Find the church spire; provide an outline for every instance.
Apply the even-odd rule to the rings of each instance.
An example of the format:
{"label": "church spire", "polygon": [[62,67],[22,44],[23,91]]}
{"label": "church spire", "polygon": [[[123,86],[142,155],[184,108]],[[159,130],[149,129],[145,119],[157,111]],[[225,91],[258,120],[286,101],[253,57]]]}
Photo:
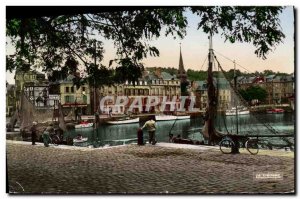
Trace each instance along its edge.
{"label": "church spire", "polygon": [[189,83],[187,79],[187,75],[184,69],[183,58],[182,59],[181,46],[181,42],[180,44],[180,50],[179,67],[177,77],[180,81],[181,91],[181,95],[185,96],[188,95],[187,88],[187,87],[189,84]]}
{"label": "church spire", "polygon": [[177,77],[181,79],[185,79],[184,78],[186,79],[187,76],[184,68],[183,60],[181,50],[181,42],[180,44],[180,55],[179,64],[179,68]]}

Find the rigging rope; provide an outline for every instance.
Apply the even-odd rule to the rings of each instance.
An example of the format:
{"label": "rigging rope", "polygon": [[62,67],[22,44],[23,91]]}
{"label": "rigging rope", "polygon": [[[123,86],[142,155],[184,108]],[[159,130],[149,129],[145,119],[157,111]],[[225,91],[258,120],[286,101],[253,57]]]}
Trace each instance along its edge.
{"label": "rigging rope", "polygon": [[215,52],[223,57],[228,60],[232,62],[233,64],[235,62],[237,66],[238,65],[239,66],[250,73],[253,73],[254,75],[254,72],[249,70],[248,69],[244,67],[239,64],[233,60],[232,60],[224,55],[223,55],[220,53],[214,50],[214,52]]}
{"label": "rigging rope", "polygon": [[200,72],[206,62],[207,58],[207,56],[205,56],[205,59],[200,69]]}
{"label": "rigging rope", "polygon": [[[231,81],[227,78],[225,74],[226,74],[221,65],[216,56],[214,54],[214,57],[217,62],[220,69],[223,74],[225,79],[229,82],[230,86],[239,99],[240,99],[247,108],[251,108],[248,104],[246,100],[245,100],[234,86]],[[275,134],[276,134],[280,133],[270,125],[266,123],[255,114],[253,116],[259,121],[268,129]],[[288,138],[283,137],[281,139],[285,141],[289,146],[291,146],[294,144],[287,139]],[[250,128],[252,128],[251,125]],[[254,130],[253,128],[252,130]]]}

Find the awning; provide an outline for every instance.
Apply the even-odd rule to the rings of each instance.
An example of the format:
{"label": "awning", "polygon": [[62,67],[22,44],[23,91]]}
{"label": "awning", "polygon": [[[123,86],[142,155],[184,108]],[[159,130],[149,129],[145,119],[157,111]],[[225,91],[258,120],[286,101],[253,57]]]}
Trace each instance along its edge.
{"label": "awning", "polygon": [[66,103],[61,106],[63,107],[87,107],[87,104],[80,104],[70,103]]}

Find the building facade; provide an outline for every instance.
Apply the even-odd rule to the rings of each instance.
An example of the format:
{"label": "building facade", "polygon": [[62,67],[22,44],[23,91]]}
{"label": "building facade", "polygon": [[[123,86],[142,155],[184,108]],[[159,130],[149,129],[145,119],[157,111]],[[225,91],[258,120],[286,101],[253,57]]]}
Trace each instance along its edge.
{"label": "building facade", "polygon": [[[158,96],[162,102],[164,96],[166,96],[168,100],[172,100],[172,97],[175,96],[179,99],[181,93],[180,90],[180,80],[166,72],[162,72],[159,70],[153,72],[145,71],[142,77],[135,82],[131,82],[127,81],[123,84],[110,86],[105,86],[101,88],[100,95],[101,97],[108,96],[115,96],[113,97],[122,96],[127,96],[129,101],[125,106],[119,107],[116,108],[114,102],[108,101],[104,104],[104,110],[100,111],[107,113],[110,107],[115,107],[113,111],[116,114],[121,114],[127,111],[132,102],[138,97],[142,99],[143,108],[142,112],[146,112],[146,105],[148,96]],[[160,107],[157,104],[157,107],[151,109],[150,112],[158,111]],[[134,109],[133,112],[141,112],[141,110]]]}
{"label": "building facade", "polygon": [[252,86],[259,86],[264,89],[265,89],[267,93],[267,97],[264,103],[269,104],[276,104],[289,103],[292,96],[294,96],[294,76],[292,75],[267,75],[269,76],[261,77],[241,77],[238,82],[239,88],[244,89],[244,90]]}
{"label": "building facade", "polygon": [[[221,110],[225,110],[231,107],[232,105],[233,93],[229,83],[225,78],[219,78],[218,81],[215,77],[214,80],[214,84],[217,89],[218,87],[218,95],[217,93],[218,99],[218,109]],[[201,111],[205,111],[206,108],[208,104],[208,102],[207,81],[194,81],[192,84],[192,91],[196,97],[196,100],[195,107],[200,109]]]}
{"label": "building facade", "polygon": [[60,102],[65,113],[66,112],[78,108],[83,115],[90,114],[92,114],[91,109],[90,88],[88,84],[85,84],[77,88],[77,86],[73,84],[73,80],[74,76],[70,75],[64,80],[62,80],[58,82],[59,90]]}
{"label": "building facade", "polygon": [[9,84],[7,84],[6,87],[6,116],[12,116],[12,115],[16,109],[16,100],[15,89],[15,85]]}
{"label": "building facade", "polygon": [[15,84],[16,108],[20,108],[21,104],[21,100],[20,96],[24,93],[29,100],[34,106],[39,107],[43,107],[47,106],[48,94],[48,82],[45,77],[45,74],[41,73],[37,71],[33,70],[25,71],[27,72],[17,70],[15,76]]}

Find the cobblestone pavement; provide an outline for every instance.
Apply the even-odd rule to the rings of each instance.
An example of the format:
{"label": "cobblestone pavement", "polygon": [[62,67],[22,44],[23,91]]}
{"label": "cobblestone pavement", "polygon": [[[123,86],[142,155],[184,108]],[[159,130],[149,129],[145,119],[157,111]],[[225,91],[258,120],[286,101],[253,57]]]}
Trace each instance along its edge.
{"label": "cobblestone pavement", "polygon": [[[202,150],[175,148],[148,145],[144,146],[131,145],[106,149],[99,149],[71,150],[53,147],[46,148],[40,145],[33,146],[28,144],[20,144],[7,142],[7,170],[10,190],[28,194],[39,193],[82,194],[135,193],[141,194],[146,193],[196,194],[213,193],[217,194],[224,193],[294,193],[294,157],[242,154],[236,155],[226,155],[214,149]],[[283,179],[279,180],[260,181],[253,178],[255,172],[279,172],[283,173]]]}

